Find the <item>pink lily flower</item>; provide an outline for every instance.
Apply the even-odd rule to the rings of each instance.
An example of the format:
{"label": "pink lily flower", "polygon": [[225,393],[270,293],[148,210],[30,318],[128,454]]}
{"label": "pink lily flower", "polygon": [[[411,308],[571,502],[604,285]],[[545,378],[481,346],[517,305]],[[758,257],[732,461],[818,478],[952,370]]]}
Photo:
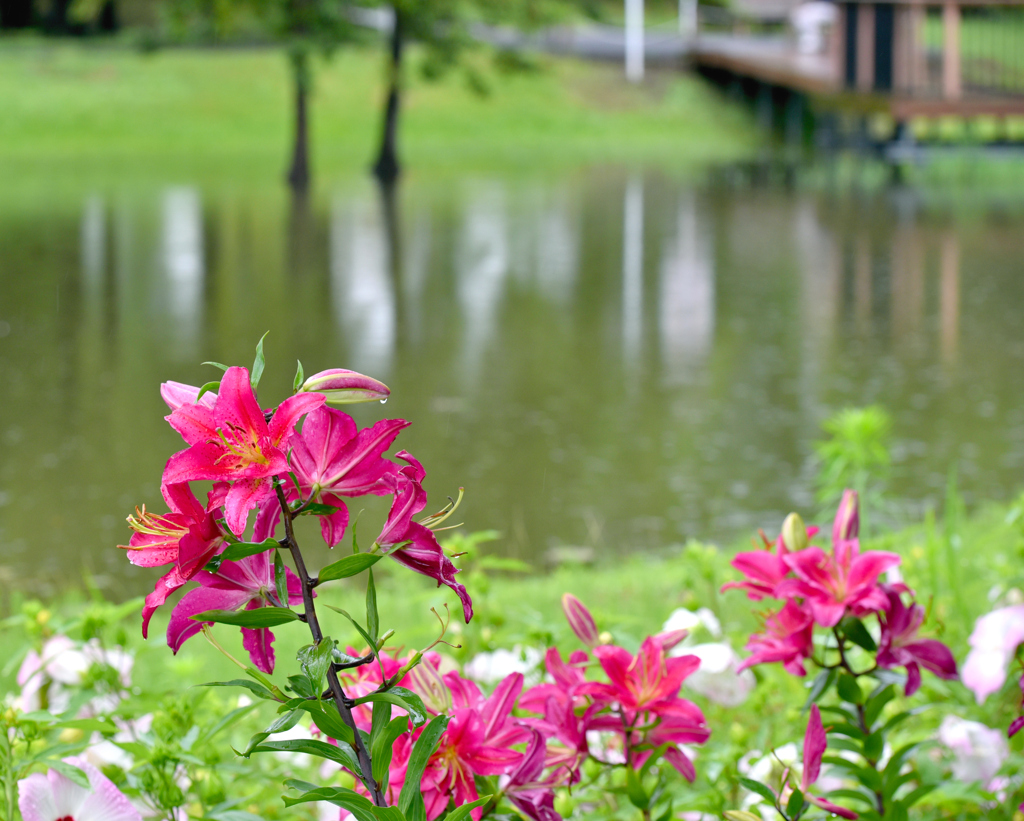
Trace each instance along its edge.
{"label": "pink lily flower", "polygon": [[917,638],[917,633],[924,619],[925,611],[921,605],[914,603],[907,607],[896,589],[886,585],[882,588],[890,601],[888,609],[879,614],[881,633],[877,658],[878,666],[885,668],[904,666],[907,672],[905,695],[910,696],[921,686],[920,665],[944,679],[958,679],[956,660],[948,647],[938,640]]}
{"label": "pink lily flower", "polygon": [[[578,715],[570,702],[551,697],[544,706],[542,718],[524,718],[520,721],[525,725],[537,730],[549,740],[544,765],[552,770],[549,781],[573,784],[580,780],[580,766],[589,754],[587,735],[592,720],[600,709],[600,705],[592,705],[584,709],[582,715]],[[520,700],[520,708],[525,707]]]}
{"label": "pink lily flower", "polygon": [[[392,484],[382,481],[385,476],[393,476],[398,470],[398,466],[383,456],[401,430],[410,424],[404,420],[381,420],[369,428],[358,430],[354,420],[342,411],[323,406],[309,413],[291,441],[290,465],[301,486],[297,489],[289,483],[287,495],[290,501],[300,498],[316,498],[323,503],[340,508],[334,513],[320,517],[322,535],[328,546],[334,547],[341,541],[349,520],[349,513],[341,496],[384,495],[392,492]],[[271,535],[280,515],[280,505],[274,498],[262,506],[257,521],[257,540]]]}
{"label": "pink lily flower", "polygon": [[378,380],[351,370],[336,368],[323,371],[308,377],[301,386],[300,391],[322,393],[329,404],[350,404],[374,401],[386,401],[390,394],[389,388]]}
{"label": "pink lily flower", "polygon": [[[729,563],[746,577],[742,582],[729,582],[722,586],[722,592],[731,589],[743,589],[751,600],[758,601],[766,597],[774,597],[779,584],[790,574],[790,569],[784,558],[792,552],[792,546],[787,546],[784,535],[780,534],[773,544],[766,541],[764,549],[738,553]],[[815,527],[805,528],[806,538],[812,538],[819,530]]]}
{"label": "pink lily flower", "polygon": [[385,474],[384,481],[390,485],[389,492],[395,494],[392,507],[383,529],[376,541],[384,553],[409,568],[451,588],[462,602],[466,624],[471,620],[473,613],[472,602],[464,586],[454,579],[459,571],[444,553],[431,530],[422,524],[414,521],[412,517],[424,509],[428,497],[421,485],[426,474],[420,462],[404,450],[395,455],[408,464],[392,475]]}
{"label": "pink lily flower", "polygon": [[161,397],[172,411],[176,410],[180,407],[187,404],[200,404],[212,409],[216,402],[218,392],[208,391],[200,397],[199,392],[201,388],[172,381],[161,383],[160,390]]}
{"label": "pink lily flower", "polygon": [[521,696],[519,706],[529,711],[541,713],[545,712],[547,702],[553,698],[561,706],[572,707],[577,700],[578,689],[585,684],[585,668],[589,661],[589,657],[585,651],[575,651],[570,655],[568,663],[563,660],[558,649],[554,647],[547,649],[545,659],[546,670],[554,682],[537,684]]}
{"label": "pink lily flower", "polygon": [[827,747],[827,737],[822,723],[818,705],[812,704],[810,712],[810,716],[804,741],[803,756],[803,769],[801,781],[801,789],[806,800],[822,809],[846,819],[858,819],[858,814],[811,793],[810,789],[818,779],[820,774],[822,759]]}
{"label": "pink lily flower", "polygon": [[544,737],[536,730],[531,730],[529,743],[523,758],[510,774],[499,781],[499,785],[511,802],[524,816],[532,821],[561,821],[561,816],[554,810],[554,791],[551,784],[542,780],[542,774],[546,764],[545,752],[546,748]]}
{"label": "pink lily flower", "polygon": [[169,484],[201,480],[226,481],[232,483],[224,500],[225,517],[229,529],[238,537],[244,533],[249,512],[274,494],[272,479],[290,471],[285,452],[295,424],[302,416],[323,404],[324,396],[312,393],[304,393],[286,399],[277,409],[268,425],[250,385],[248,369],[232,366],[223,376],[217,398],[212,408],[202,403],[181,405],[167,417],[171,426],[181,434],[190,447],[172,456],[165,467],[163,482]]}
{"label": "pink lily flower", "polygon": [[[503,775],[521,761],[523,753],[487,744],[485,740],[487,732],[485,722],[476,710],[463,708],[454,710],[447,728],[439,741],[438,748],[429,761],[423,777],[423,794],[429,819],[441,814],[451,798],[457,806],[472,802],[478,798],[474,776]],[[483,808],[479,807],[472,811],[473,821],[480,821]]]}
{"label": "pink lily flower", "polygon": [[752,635],[745,648],[753,654],[738,665],[737,672],[741,672],[749,667],[763,663],[782,662],[785,670],[794,675],[803,676],[807,673],[802,661],[811,656],[813,647],[813,618],[800,606],[790,599],[781,610],[769,616],[765,621],[764,633]]}
{"label": "pink lily flower", "polygon": [[[190,591],[178,602],[171,615],[167,633],[168,645],[176,655],[184,642],[201,631],[203,623],[193,620],[192,616],[211,610],[250,610],[267,606],[286,606],[302,602],[301,582],[290,570],[286,569],[289,602],[277,602],[271,553],[268,551],[236,561],[223,563],[216,573],[202,571],[195,577],[201,586]],[[247,650],[254,665],[265,673],[272,673],[275,661],[273,647],[274,636],[269,628],[246,628],[242,627],[243,647]]]}
{"label": "pink lily flower", "polygon": [[142,821],[140,813],[109,779],[93,766],[81,758],[72,757],[64,759],[66,763],[81,769],[89,779],[89,788],[84,788],[52,768],[45,774],[32,774],[18,782],[18,805],[24,821]]}
{"label": "pink lily flower", "polygon": [[588,683],[581,686],[578,692],[592,697],[599,703],[620,705],[622,709],[632,713],[647,711],[655,713],[674,704],[684,679],[699,667],[699,659],[693,656],[666,657],[660,643],[649,637],[644,640],[636,658],[623,648],[609,645],[596,647],[594,653],[611,683]]}
{"label": "pink lily flower", "polygon": [[134,532],[127,546],[120,546],[127,550],[129,561],[138,566],[150,567],[173,563],[174,567],[157,582],[154,592],[147,596],[143,610],[143,637],[147,635],[149,622],[156,609],[165,602],[168,596],[196,575],[225,544],[225,536],[214,515],[201,505],[192,492],[187,483],[162,485],[161,491],[172,512],[162,515],[151,514],[143,508],[127,519]]}
{"label": "pink lily flower", "polygon": [[496,747],[509,747],[527,740],[530,732],[513,720],[512,713],[523,686],[524,678],[521,673],[515,673],[503,679],[489,697],[484,698],[476,683],[462,677],[454,670],[442,676],[452,693],[452,704],[457,709],[470,709],[476,712],[483,722],[482,743]]}
{"label": "pink lily flower", "polygon": [[849,612],[858,617],[885,609],[889,600],[876,582],[880,574],[900,563],[898,554],[880,551],[859,552],[859,544],[855,536],[857,520],[856,494],[849,490],[844,496],[833,527],[834,534],[841,537],[833,543],[832,554],[827,554],[818,547],[810,547],[784,556],[783,561],[797,577],[783,580],[776,588],[775,595],[780,598],[800,597],[805,599],[816,622],[824,627],[832,628]]}
{"label": "pink lily flower", "polygon": [[[407,660],[396,658],[385,652],[380,652],[379,657],[380,663],[375,662],[362,665],[343,672],[339,675],[349,698],[359,698],[372,692],[384,681],[383,677],[390,678],[397,674]],[[356,705],[352,711],[357,725],[368,732],[372,725],[372,704]],[[348,646],[345,651],[347,655],[358,658],[367,654],[370,649],[358,650]],[[410,680],[406,677],[397,682],[398,686],[408,687]]]}

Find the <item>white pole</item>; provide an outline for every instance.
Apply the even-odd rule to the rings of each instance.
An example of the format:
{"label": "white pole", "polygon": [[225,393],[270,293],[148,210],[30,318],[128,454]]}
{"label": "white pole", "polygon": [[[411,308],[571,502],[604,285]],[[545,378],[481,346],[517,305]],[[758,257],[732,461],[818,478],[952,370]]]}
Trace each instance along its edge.
{"label": "white pole", "polygon": [[624,201],[623,246],[623,269],[622,320],[624,359],[631,370],[635,370],[641,347],[643,319],[643,224],[644,194],[643,179],[638,175],[630,175],[626,187]]}
{"label": "white pole", "polygon": [[625,71],[627,80],[631,82],[641,82],[644,76],[644,0],[625,0]]}
{"label": "white pole", "polygon": [[697,32],[697,0],[679,0],[679,32],[685,38],[689,39],[695,37]]}

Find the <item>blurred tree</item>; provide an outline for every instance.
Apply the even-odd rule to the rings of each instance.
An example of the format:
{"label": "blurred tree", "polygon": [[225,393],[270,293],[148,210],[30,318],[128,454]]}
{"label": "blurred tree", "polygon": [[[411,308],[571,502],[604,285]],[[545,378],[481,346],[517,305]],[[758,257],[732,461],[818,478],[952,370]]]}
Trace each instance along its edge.
{"label": "blurred tree", "polygon": [[[387,71],[387,93],[381,130],[380,147],[372,171],[383,184],[392,184],[399,176],[401,168],[398,152],[398,130],[403,84],[403,59],[408,41],[414,41],[424,46],[423,74],[429,79],[439,78],[449,70],[461,65],[471,87],[483,93],[486,86],[477,70],[463,58],[473,47],[481,45],[481,31],[474,31],[474,27],[508,26],[520,33],[562,20],[576,10],[587,12],[593,0],[392,0]],[[507,69],[529,65],[515,52],[516,38],[512,37],[498,53],[499,64]]]}

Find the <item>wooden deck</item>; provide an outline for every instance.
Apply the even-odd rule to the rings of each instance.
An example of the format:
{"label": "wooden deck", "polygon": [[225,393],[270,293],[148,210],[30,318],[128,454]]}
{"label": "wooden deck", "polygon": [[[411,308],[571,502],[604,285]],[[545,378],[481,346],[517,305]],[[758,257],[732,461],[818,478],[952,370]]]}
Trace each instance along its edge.
{"label": "wooden deck", "polygon": [[732,34],[700,34],[692,48],[692,58],[697,66],[725,70],[739,77],[746,77],[815,96],[833,94],[840,92],[839,78],[834,60],[825,55],[808,55],[798,53],[786,37],[748,36]]}

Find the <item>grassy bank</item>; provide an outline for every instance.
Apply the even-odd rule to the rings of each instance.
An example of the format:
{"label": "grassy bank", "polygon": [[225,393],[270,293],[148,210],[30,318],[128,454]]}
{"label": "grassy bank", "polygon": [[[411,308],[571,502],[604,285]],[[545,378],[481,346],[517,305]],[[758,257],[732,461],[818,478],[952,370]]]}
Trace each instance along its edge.
{"label": "grassy bank", "polygon": [[[5,175],[112,173],[164,178],[177,175],[272,177],[282,174],[291,132],[288,75],[284,53],[270,49],[166,50],[146,55],[130,48],[0,38],[0,167]],[[416,174],[452,168],[541,166],[545,164],[624,163],[655,162],[678,167],[738,156],[750,148],[754,136],[747,119],[695,79],[672,72],[657,76],[641,89],[626,85],[617,66],[544,59],[533,71],[510,73],[487,70],[488,94],[472,92],[459,72],[431,84],[421,79],[415,50],[410,61],[402,139],[403,158]],[[367,167],[373,155],[383,92],[383,57],[377,49],[352,47],[317,65],[312,113],[313,163],[320,180]]]}

